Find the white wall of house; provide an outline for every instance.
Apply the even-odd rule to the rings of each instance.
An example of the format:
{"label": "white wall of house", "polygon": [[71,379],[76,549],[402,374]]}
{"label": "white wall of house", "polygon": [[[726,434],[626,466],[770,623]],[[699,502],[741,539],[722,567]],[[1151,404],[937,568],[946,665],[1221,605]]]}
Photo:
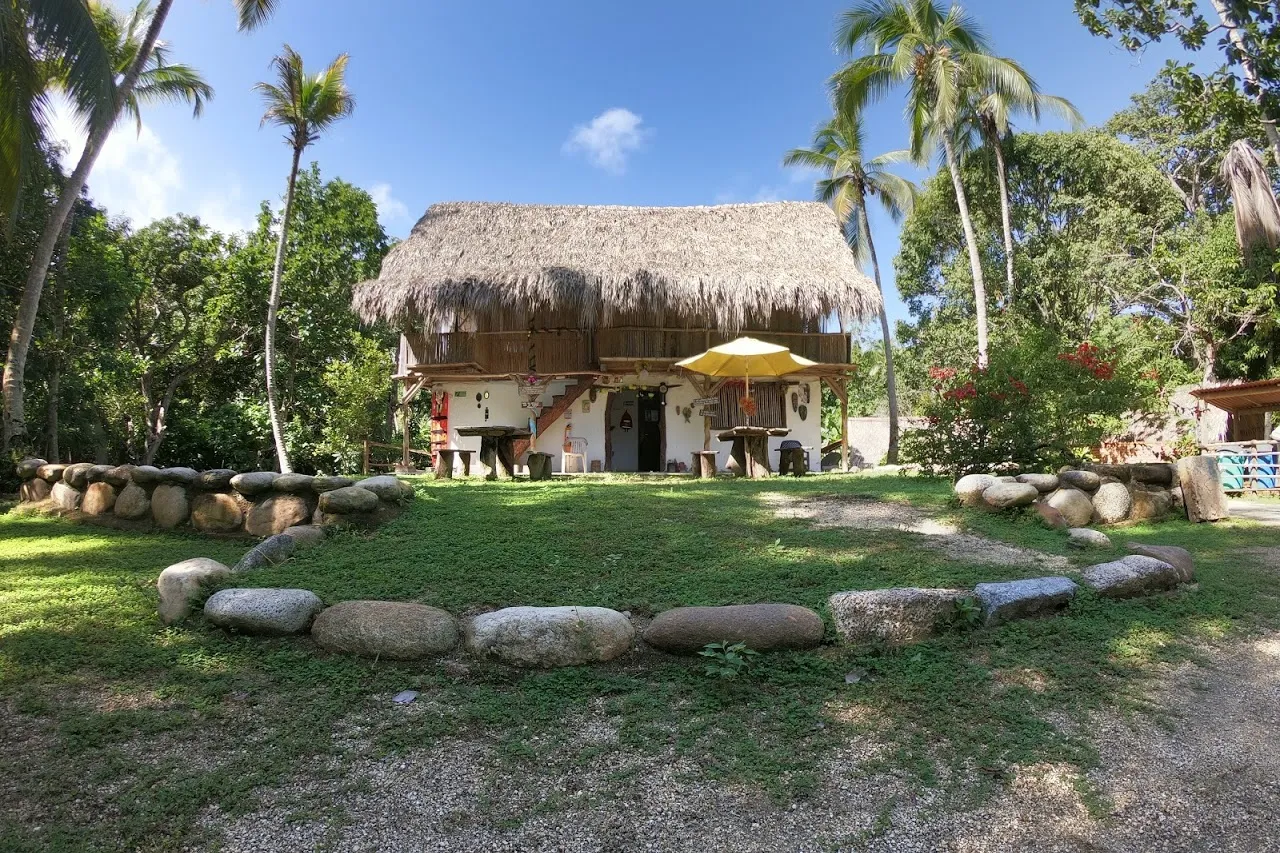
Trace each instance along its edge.
{"label": "white wall of house", "polygon": [[[439,384],[450,394],[449,427],[449,446],[479,452],[480,437],[459,437],[455,431],[460,427],[488,425],[505,426],[527,426],[532,411],[521,407],[520,394],[514,381],[468,381],[460,379]],[[686,377],[649,375],[642,379],[635,375],[622,377],[620,386],[655,386],[662,382],[668,384],[667,403],[663,412],[667,459],[691,465],[693,452],[703,450],[704,428],[693,401],[699,396]],[[570,435],[585,440],[587,465],[596,460],[605,468],[607,389],[600,388],[593,403],[587,393],[582,394],[565,413],[539,435],[533,449],[552,454],[554,471],[561,471],[561,455],[567,427]],[[820,470],[821,425],[818,401],[821,397],[820,382],[809,381],[811,402],[806,421],[787,405],[787,425],[791,431],[787,437],[811,448],[810,469]],[[718,466],[723,469],[729,459],[729,443],[717,441],[713,430],[710,449],[716,450]],[[550,406],[554,395],[572,383],[558,380],[541,399],[544,406]],[[634,462],[615,450],[615,470],[634,466]],[[784,438],[770,438],[770,461],[776,467],[777,449]],[[621,417],[622,406],[614,406],[614,426]],[[685,406],[693,410],[687,422],[682,414]],[[614,430],[615,439],[621,444],[620,431]],[[426,442],[425,436],[416,440],[422,445]],[[638,420],[638,411],[633,410],[632,417]]]}

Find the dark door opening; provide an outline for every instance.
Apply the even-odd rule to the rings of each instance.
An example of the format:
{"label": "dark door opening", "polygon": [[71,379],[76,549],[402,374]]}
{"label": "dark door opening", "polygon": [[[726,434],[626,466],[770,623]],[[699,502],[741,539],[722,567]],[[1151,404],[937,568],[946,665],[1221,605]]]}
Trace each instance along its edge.
{"label": "dark door opening", "polygon": [[664,470],[662,431],[663,410],[661,396],[657,391],[641,390],[638,394],[638,449],[637,470],[641,472],[658,472]]}

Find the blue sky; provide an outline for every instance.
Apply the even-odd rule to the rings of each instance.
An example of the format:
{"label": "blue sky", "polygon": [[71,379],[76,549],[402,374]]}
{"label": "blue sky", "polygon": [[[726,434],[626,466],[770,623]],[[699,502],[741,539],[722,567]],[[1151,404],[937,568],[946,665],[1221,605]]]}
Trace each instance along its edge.
{"label": "blue sky", "polygon": [[[285,0],[271,24],[249,35],[236,33],[231,0],[178,0],[164,31],[176,59],[199,67],[218,93],[200,120],[176,105],[151,107],[141,137],[128,124],[117,131],[90,182],[90,193],[111,210],[143,223],[178,211],[196,214],[223,230],[251,227],[259,202],[281,196],[289,157],[278,130],[258,127],[262,109],[252,84],[269,76],[269,61],[286,41],[317,69],[342,51],[350,54],[349,83],[357,99],[357,112],[307,152],[328,177],[340,176],[373,192],[389,233],[404,237],[427,206],[441,200],[502,200],[549,203],[683,205],[811,197],[812,176],[780,168],[783,152],[808,142],[814,126],[829,113],[825,81],[841,60],[831,47],[835,20],[848,3],[831,0],[650,0],[646,3],[503,0],[476,2]],[[999,53],[1021,60],[1047,92],[1072,98],[1090,124],[1102,123],[1143,87],[1175,49],[1158,46],[1139,59],[1086,32],[1073,14],[1071,0],[970,0],[967,7],[986,27]],[[899,101],[877,106],[868,118],[870,154],[904,147],[905,131]],[[896,226],[873,211],[873,225],[881,258],[890,260],[897,250]],[[905,318],[905,309],[892,293],[892,264],[885,261],[891,317]]]}

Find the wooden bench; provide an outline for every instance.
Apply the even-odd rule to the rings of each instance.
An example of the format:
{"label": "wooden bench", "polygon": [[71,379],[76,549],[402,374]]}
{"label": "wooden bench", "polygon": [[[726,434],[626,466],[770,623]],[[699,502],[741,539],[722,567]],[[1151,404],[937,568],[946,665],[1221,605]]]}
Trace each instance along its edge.
{"label": "wooden bench", "polygon": [[437,453],[435,469],[435,479],[452,479],[454,470],[454,458],[461,458],[463,467],[463,476],[469,477],[471,470],[471,459],[476,451],[459,449],[441,448]]}

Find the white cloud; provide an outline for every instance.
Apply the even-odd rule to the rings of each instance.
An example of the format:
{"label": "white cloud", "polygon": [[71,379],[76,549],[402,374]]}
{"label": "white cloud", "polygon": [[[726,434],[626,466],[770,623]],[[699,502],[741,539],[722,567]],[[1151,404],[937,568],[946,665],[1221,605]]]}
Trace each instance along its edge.
{"label": "white cloud", "polygon": [[384,182],[375,184],[369,189],[369,193],[377,207],[379,216],[384,226],[393,221],[402,220],[408,217],[409,213],[407,205],[393,195],[391,184]]}
{"label": "white cloud", "polygon": [[653,132],[651,128],[644,127],[642,118],[629,110],[615,107],[607,110],[594,118],[588,124],[575,126],[563,148],[566,153],[583,152],[592,165],[614,174],[621,174],[625,171],[628,157],[632,152],[640,149]]}
{"label": "white cloud", "polygon": [[219,194],[205,197],[196,207],[195,214],[205,224],[211,228],[225,234],[232,234],[251,230],[256,227],[256,221],[245,214],[246,206],[243,201],[243,193],[241,183],[233,177],[226,183],[227,189]]}

